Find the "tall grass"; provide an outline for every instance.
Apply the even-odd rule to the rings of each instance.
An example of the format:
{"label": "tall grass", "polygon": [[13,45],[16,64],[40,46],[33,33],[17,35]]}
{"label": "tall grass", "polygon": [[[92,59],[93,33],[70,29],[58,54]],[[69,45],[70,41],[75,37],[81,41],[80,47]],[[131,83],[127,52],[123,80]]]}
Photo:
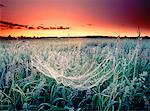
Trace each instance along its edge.
{"label": "tall grass", "polygon": [[106,111],[113,110],[150,110],[150,76],[149,78],[150,70],[150,52],[149,41],[145,42],[138,40],[132,43],[129,42],[131,41],[123,42],[119,39],[117,42],[103,43],[95,45],[87,43],[85,45],[79,46],[75,44],[68,45],[59,43],[56,46],[52,43],[44,41],[28,41],[24,42],[20,41],[14,41],[0,42],[0,110],[37,110],[41,111],[46,110],[50,110],[54,111],[59,110],[64,111],[68,110],[73,111],[102,110]]}

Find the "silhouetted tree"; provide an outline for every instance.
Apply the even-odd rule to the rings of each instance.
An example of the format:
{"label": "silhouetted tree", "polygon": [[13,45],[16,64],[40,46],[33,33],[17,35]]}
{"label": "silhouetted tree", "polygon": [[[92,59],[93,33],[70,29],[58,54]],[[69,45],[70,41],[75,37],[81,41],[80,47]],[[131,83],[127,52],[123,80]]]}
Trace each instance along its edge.
{"label": "silhouetted tree", "polygon": [[11,38],[11,35],[9,35],[8,38]]}

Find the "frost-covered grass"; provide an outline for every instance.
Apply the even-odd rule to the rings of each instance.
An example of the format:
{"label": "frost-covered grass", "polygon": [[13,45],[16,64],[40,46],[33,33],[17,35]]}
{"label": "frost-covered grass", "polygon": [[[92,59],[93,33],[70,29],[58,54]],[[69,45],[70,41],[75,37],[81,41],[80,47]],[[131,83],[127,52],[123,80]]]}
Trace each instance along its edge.
{"label": "frost-covered grass", "polygon": [[32,41],[0,41],[0,110],[47,110],[66,110],[75,111],[100,110],[104,111],[115,110],[146,110],[150,109],[150,62],[150,40],[116,40],[116,39],[108,41],[109,40],[99,40],[99,42],[95,41],[91,39],[89,43],[82,40],[74,41],[71,42],[67,40],[63,41],[58,40],[40,41],[36,40]]}

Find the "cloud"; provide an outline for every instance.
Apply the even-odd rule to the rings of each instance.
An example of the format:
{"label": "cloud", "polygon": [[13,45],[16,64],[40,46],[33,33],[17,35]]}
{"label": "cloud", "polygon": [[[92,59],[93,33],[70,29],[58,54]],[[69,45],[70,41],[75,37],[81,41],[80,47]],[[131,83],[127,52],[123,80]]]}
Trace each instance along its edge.
{"label": "cloud", "polygon": [[96,25],[89,23],[88,24],[80,25],[82,27],[94,27]]}
{"label": "cloud", "polygon": [[28,26],[29,25],[16,24],[10,22],[4,21],[0,21],[0,28],[3,29],[24,29],[22,28],[26,29]]}
{"label": "cloud", "polygon": [[18,24],[10,22],[4,21],[0,21],[0,29],[4,30],[9,29],[21,29],[34,30],[66,30],[70,29],[70,27],[58,26],[49,26],[51,27],[37,26],[38,27],[34,26],[36,27],[28,25]]}
{"label": "cloud", "polygon": [[5,5],[1,4],[0,3],[0,7],[7,7]]}
{"label": "cloud", "polygon": [[94,26],[94,24],[85,24],[88,26]]}
{"label": "cloud", "polygon": [[33,29],[34,31],[35,27],[30,26],[26,28],[29,29]]}

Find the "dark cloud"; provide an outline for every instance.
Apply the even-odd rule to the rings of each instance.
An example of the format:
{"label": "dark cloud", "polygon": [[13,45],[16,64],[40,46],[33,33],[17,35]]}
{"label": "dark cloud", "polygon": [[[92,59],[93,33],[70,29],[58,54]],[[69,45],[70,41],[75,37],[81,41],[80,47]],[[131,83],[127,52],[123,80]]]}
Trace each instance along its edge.
{"label": "dark cloud", "polygon": [[94,26],[94,24],[85,24],[88,26]]}
{"label": "dark cloud", "polygon": [[38,26],[37,29],[48,30],[51,28],[40,26]]}
{"label": "dark cloud", "polygon": [[38,26],[36,27],[27,25],[17,24],[5,21],[0,21],[0,29],[4,30],[7,29],[23,29],[36,30],[67,30],[71,28],[69,27],[59,26],[55,27],[49,26],[51,27]]}
{"label": "dark cloud", "polygon": [[35,28],[31,26],[27,27],[29,29],[33,29],[34,31]]}
{"label": "dark cloud", "polygon": [[81,25],[79,26],[84,27],[94,27],[95,25],[90,23],[89,24]]}
{"label": "dark cloud", "polygon": [[0,7],[7,7],[5,5],[1,4],[0,3]]}
{"label": "dark cloud", "polygon": [[28,27],[28,25],[17,24],[5,21],[0,21],[0,28],[7,29],[23,29],[24,27],[24,29]]}
{"label": "dark cloud", "polygon": [[57,26],[57,29],[62,30],[71,29],[68,27],[59,26],[58,28]]}

